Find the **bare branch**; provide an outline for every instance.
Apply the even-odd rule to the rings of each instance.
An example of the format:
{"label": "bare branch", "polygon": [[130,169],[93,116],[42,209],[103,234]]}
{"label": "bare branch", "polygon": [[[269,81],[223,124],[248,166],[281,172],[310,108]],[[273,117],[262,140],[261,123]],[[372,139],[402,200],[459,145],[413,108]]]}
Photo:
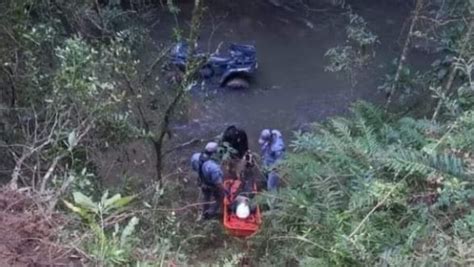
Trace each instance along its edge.
{"label": "bare branch", "polygon": [[40,193],[44,192],[46,187],[46,185],[49,180],[49,179],[56,168],[56,167],[58,163],[66,154],[62,154],[54,158],[52,163],[48,169],[48,170],[44,176],[43,176],[40,188]]}
{"label": "bare branch", "polygon": [[[146,72],[141,82],[141,84],[142,84],[146,83],[157,66],[169,52],[171,48],[170,47],[166,47],[168,48],[162,50],[162,51],[155,60],[150,66]],[[129,84],[129,81],[128,82]]]}
{"label": "bare branch", "polygon": [[417,0],[416,5],[413,16],[407,36],[404,44],[402,52],[398,61],[398,65],[396,73],[394,79],[393,83],[388,94],[387,101],[385,107],[386,112],[392,101],[393,96],[397,88],[397,84],[399,81],[408,52],[412,36],[413,36],[414,29],[419,17],[419,15],[423,6],[423,0]]}
{"label": "bare branch", "polygon": [[197,143],[201,143],[205,140],[201,139],[199,139],[195,138],[188,141],[174,147],[165,151],[163,154],[165,155],[170,153],[176,150],[184,148],[188,146],[193,145]]}

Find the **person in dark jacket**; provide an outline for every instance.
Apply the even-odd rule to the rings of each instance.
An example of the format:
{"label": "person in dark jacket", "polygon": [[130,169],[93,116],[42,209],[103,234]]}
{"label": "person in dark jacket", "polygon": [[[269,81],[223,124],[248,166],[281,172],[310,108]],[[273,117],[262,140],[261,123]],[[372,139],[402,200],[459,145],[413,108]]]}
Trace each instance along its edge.
{"label": "person in dark jacket", "polygon": [[238,177],[237,168],[239,162],[243,157],[248,150],[248,140],[247,135],[245,131],[236,127],[232,125],[227,128],[224,132],[221,141],[221,148],[220,152],[223,159],[223,166],[225,166],[226,174],[227,177],[235,179]]}
{"label": "person in dark jacket", "polygon": [[235,156],[240,159],[242,159],[245,154],[248,150],[249,148],[247,135],[245,131],[236,127],[237,126],[231,125],[233,126],[230,126],[224,131],[222,139],[222,143],[228,143],[226,144],[235,150]]}

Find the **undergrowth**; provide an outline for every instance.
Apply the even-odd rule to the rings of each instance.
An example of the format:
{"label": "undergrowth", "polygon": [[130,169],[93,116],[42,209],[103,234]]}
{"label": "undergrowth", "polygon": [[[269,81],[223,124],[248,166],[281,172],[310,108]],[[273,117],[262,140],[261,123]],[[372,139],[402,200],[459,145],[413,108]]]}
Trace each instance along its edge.
{"label": "undergrowth", "polygon": [[290,154],[282,169],[289,182],[289,186],[280,192],[277,208],[265,218],[267,224],[259,238],[263,246],[257,251],[258,257],[265,256],[269,264],[279,265],[295,260],[302,266],[463,266],[471,264],[474,259],[474,233],[472,208],[474,204],[472,139],[468,133],[472,131],[474,116],[473,111],[466,111],[458,119],[441,124],[437,124],[426,120],[392,116],[367,103],[359,102],[352,106],[352,116],[347,118],[334,118],[323,124],[314,124],[311,131],[304,133],[299,132],[291,145],[294,151]]}

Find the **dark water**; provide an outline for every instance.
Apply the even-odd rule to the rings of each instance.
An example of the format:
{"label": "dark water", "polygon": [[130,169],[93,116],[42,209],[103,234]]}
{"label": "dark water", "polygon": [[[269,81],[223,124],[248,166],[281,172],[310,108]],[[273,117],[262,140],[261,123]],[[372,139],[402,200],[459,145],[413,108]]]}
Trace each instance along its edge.
{"label": "dark water", "polygon": [[[346,76],[325,71],[326,60],[324,54],[331,47],[344,44],[347,19],[343,14],[343,9],[329,5],[324,5],[324,0],[312,1],[314,7],[322,10],[310,11],[297,5],[294,9],[276,7],[265,0],[249,0],[233,1],[215,0],[205,2],[208,7],[203,23],[199,46],[202,50],[213,51],[220,42],[240,42],[256,44],[259,69],[251,88],[245,91],[234,91],[222,89],[215,91],[215,86],[202,90],[197,88],[193,93],[189,105],[189,117],[173,126],[173,137],[172,145],[184,142],[194,138],[207,139],[221,133],[229,124],[235,124],[245,129],[249,136],[251,148],[256,149],[259,132],[264,128],[276,128],[282,131],[287,141],[291,140],[292,132],[311,122],[322,121],[329,117],[347,112],[350,102],[360,99],[376,102],[380,102],[384,99],[376,90],[393,59],[399,55],[400,49],[397,41],[403,25],[409,14],[408,1],[382,0],[354,0],[350,3],[354,11],[363,16],[368,23],[370,29],[379,36],[380,44],[376,48],[376,56],[373,62],[357,76],[358,83],[355,87],[351,86]],[[134,177],[153,178],[155,174],[154,161],[154,152],[147,142],[134,142],[116,151],[110,151],[102,156],[101,174],[114,184],[124,177]],[[152,34],[155,42],[169,44],[175,24],[174,18],[164,9],[150,10],[152,18],[158,22],[153,25]],[[187,165],[192,152],[200,149],[203,143],[169,155],[173,163],[168,166],[170,173]],[[193,1],[180,1],[181,12],[178,18],[180,26],[185,28],[189,22]]]}
{"label": "dark water", "polygon": [[[408,15],[407,6],[393,1],[352,1],[353,10],[361,15],[367,20],[370,29],[378,35],[381,43],[377,48],[376,58],[372,64],[357,77],[359,83],[353,88],[344,75],[327,72],[323,69],[327,63],[323,54],[330,48],[340,44],[344,44],[346,17],[342,15],[343,8],[320,4],[316,6],[326,11],[309,11],[303,7],[279,8],[266,1],[206,1],[208,8],[203,24],[199,47],[210,52],[220,43],[239,42],[256,44],[259,68],[250,91],[234,91],[221,89],[216,92],[212,89],[203,97],[203,92],[194,93],[192,103],[193,109],[200,112],[192,112],[190,120],[176,127],[176,134],[184,139],[194,136],[211,136],[221,131],[229,124],[237,124],[245,129],[255,142],[261,129],[268,127],[281,129],[286,136],[306,123],[323,120],[328,117],[346,112],[349,104],[358,99],[373,101],[381,101],[381,96],[376,89],[387,66],[397,54],[398,46],[395,42],[400,32],[402,25]],[[153,37],[158,41],[169,37],[170,25],[174,25],[173,18],[163,12],[160,22],[153,31]],[[189,20],[191,5],[181,4],[180,24],[184,25]]]}

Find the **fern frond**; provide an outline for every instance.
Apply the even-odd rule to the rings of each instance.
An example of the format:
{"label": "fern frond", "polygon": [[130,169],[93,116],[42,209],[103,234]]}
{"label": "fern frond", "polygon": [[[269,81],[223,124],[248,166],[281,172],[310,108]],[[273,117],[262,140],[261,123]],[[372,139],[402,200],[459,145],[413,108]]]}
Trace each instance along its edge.
{"label": "fern frond", "polygon": [[330,121],[330,128],[329,128],[334,135],[346,141],[350,141],[352,140],[351,133],[351,128],[350,130],[351,123],[350,121],[344,118],[335,118]]}
{"label": "fern frond", "polygon": [[397,122],[398,126],[398,130],[400,138],[400,140],[404,145],[413,147],[414,148],[420,148],[427,144],[427,139],[425,136],[424,126],[423,128],[418,122],[418,121],[412,118],[402,118]]}
{"label": "fern frond", "polygon": [[385,124],[387,120],[386,116],[383,111],[378,107],[374,105],[364,101],[357,101],[352,105],[350,109],[351,111],[357,119],[362,119],[369,126],[375,129],[379,129]]}
{"label": "fern frond", "polygon": [[357,118],[357,120],[355,124],[356,129],[357,128],[361,135],[360,139],[363,146],[364,152],[369,155],[371,155],[377,151],[380,145],[377,137],[374,128],[371,126],[367,125],[366,121],[362,118]]}
{"label": "fern frond", "polygon": [[295,152],[300,152],[311,151],[313,152],[320,151],[324,150],[326,146],[321,140],[317,134],[309,132],[307,133],[300,132],[296,132],[295,131],[294,136],[295,137],[292,142],[291,140],[290,147],[294,149]]}
{"label": "fern frond", "polygon": [[451,154],[429,155],[425,153],[413,150],[402,149],[404,150],[393,151],[389,153],[386,156],[384,160],[387,167],[388,167],[396,172],[403,172],[411,174],[418,173],[424,175],[428,175],[436,173],[459,177],[464,177],[465,173],[463,163],[461,159]]}

